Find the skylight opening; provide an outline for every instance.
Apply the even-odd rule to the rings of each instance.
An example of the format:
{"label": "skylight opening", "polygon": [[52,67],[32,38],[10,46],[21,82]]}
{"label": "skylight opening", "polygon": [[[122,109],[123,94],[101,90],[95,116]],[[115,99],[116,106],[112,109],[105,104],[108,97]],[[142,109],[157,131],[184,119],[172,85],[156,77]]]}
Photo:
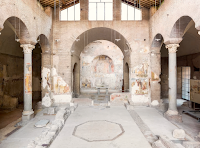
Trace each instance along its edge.
{"label": "skylight opening", "polygon": [[61,11],[61,15],[60,20],[63,21],[80,21],[80,4],[81,3],[77,4]]}
{"label": "skylight opening", "polygon": [[113,20],[113,0],[89,0],[89,19],[90,21],[94,21],[99,20],[99,21],[106,20],[106,21]]}
{"label": "skylight opening", "polygon": [[121,7],[121,20],[126,20],[130,21],[135,20],[142,20],[142,13],[141,9],[138,8],[130,5],[126,3],[122,2]]}

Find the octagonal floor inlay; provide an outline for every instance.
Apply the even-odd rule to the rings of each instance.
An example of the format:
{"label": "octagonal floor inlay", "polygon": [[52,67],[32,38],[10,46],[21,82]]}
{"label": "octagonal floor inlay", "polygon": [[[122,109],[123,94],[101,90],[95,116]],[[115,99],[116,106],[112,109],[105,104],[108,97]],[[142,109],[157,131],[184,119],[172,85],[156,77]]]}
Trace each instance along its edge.
{"label": "octagonal floor inlay", "polygon": [[74,129],[73,135],[84,140],[89,141],[87,142],[104,141],[111,141],[117,138],[123,134],[124,133],[124,129],[123,128],[120,124],[104,120],[99,120],[101,121],[89,121],[76,126]]}

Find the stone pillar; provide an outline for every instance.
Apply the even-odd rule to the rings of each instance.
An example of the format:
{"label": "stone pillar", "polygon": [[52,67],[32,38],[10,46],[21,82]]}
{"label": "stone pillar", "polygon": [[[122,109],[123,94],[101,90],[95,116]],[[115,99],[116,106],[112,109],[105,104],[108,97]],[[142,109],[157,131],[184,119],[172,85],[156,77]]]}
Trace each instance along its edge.
{"label": "stone pillar", "polygon": [[177,60],[176,55],[177,49],[179,46],[179,44],[168,44],[170,45],[166,45],[166,47],[169,51],[169,60],[168,58],[169,64],[169,105],[168,110],[165,114],[165,117],[169,120],[171,120],[177,122],[182,122],[182,119],[178,112],[177,107]]}
{"label": "stone pillar", "polygon": [[[159,102],[160,104],[161,90],[160,80],[161,68],[161,58],[160,47],[157,47],[156,50],[152,50],[151,55],[150,53],[150,58],[151,68],[150,66],[151,72],[150,70],[151,78],[150,84],[151,88],[151,102],[155,102],[151,105],[158,105]],[[157,101],[154,101],[155,100]]]}
{"label": "stone pillar", "polygon": [[34,110],[33,112],[32,105],[32,50],[36,47],[30,44],[22,44],[21,47],[23,48],[24,56],[24,109],[22,115],[22,122],[27,121],[29,121],[33,116]]}

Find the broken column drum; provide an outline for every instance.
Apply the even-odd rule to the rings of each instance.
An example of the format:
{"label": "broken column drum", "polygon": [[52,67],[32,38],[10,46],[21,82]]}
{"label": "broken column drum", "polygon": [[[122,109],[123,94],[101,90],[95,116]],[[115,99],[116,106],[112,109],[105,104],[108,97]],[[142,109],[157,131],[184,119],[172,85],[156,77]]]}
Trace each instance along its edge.
{"label": "broken column drum", "polygon": [[32,50],[36,47],[30,44],[24,44],[20,46],[23,48],[24,56],[24,109],[22,115],[22,120],[30,120],[32,115],[33,115],[34,111],[33,113],[32,104]]}

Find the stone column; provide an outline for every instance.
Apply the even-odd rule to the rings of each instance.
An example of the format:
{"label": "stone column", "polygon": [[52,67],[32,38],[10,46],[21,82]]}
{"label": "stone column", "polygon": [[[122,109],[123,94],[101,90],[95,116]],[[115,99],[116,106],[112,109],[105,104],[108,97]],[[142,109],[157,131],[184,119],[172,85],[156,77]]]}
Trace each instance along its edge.
{"label": "stone column", "polygon": [[169,120],[175,121],[178,122],[182,122],[182,119],[178,112],[177,107],[177,60],[176,55],[177,49],[179,46],[179,44],[168,44],[170,45],[166,45],[166,47],[169,51],[169,60],[168,58],[169,64],[169,105],[168,110],[165,114],[165,117]]}
{"label": "stone column", "polygon": [[22,122],[24,122],[30,120],[33,116],[34,110],[33,112],[32,105],[32,50],[36,47],[30,44],[22,44],[21,47],[23,48],[24,56],[24,109],[22,115]]}

